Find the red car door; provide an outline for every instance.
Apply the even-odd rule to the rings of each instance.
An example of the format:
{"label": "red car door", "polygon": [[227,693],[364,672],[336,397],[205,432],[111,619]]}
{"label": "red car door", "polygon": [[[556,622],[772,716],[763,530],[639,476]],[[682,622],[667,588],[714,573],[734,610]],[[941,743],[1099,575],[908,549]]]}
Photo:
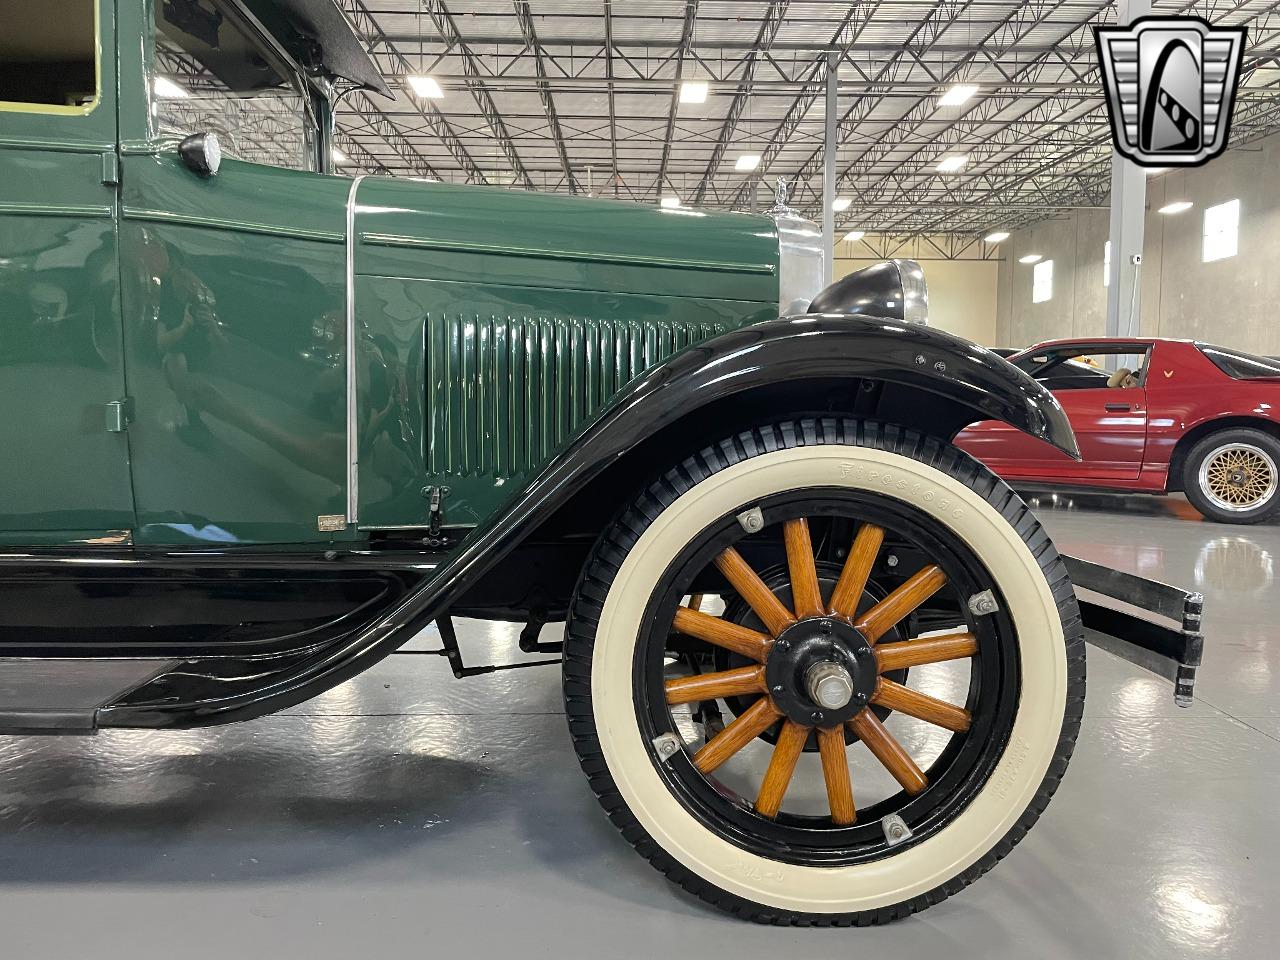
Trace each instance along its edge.
{"label": "red car door", "polygon": [[1044,443],[1049,452],[1042,467],[1049,473],[1057,474],[1066,471],[1070,477],[1088,480],[1137,480],[1143,461],[1148,419],[1145,387],[1123,388],[1102,388],[1065,390],[1055,394],[1071,421],[1083,459],[1077,464]]}
{"label": "red car door", "polygon": [[[1045,379],[1064,409],[1073,426],[1083,460],[1075,462],[1060,451],[1005,424],[987,420],[970,426],[956,437],[957,445],[982,461],[1003,477],[1066,484],[1137,480],[1144,458],[1148,420],[1147,392],[1144,386],[1133,387],[1077,386],[1085,377],[1059,376]],[[1096,343],[1088,353],[1095,356],[1109,350],[1098,350]],[[1105,371],[1098,371],[1098,379],[1105,383]],[[1135,353],[1135,347],[1127,347],[1126,353]],[[1075,352],[1058,348],[1064,355]]]}

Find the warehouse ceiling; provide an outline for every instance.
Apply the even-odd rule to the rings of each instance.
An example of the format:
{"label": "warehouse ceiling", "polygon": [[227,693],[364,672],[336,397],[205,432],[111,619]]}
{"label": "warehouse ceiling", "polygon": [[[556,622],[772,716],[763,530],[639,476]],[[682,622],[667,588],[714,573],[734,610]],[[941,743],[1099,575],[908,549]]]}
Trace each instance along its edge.
{"label": "warehouse ceiling", "polygon": [[[667,196],[699,207],[744,210],[771,205],[776,178],[792,181],[792,202],[815,219],[820,213],[825,66],[832,54],[838,63],[838,195],[851,201],[837,216],[837,228],[900,236],[950,234],[970,237],[1032,223],[1064,209],[1107,205],[1111,144],[1090,25],[1116,22],[1116,5],[1088,0],[869,0],[865,2],[499,2],[416,0],[339,0],[397,95],[396,102],[358,91],[347,98],[337,120],[345,169],[656,202]],[[1153,13],[1199,15],[1214,23],[1249,26],[1249,34],[1231,141],[1239,145],[1280,128],[1280,0],[1191,3],[1157,0]],[[444,95],[437,99],[414,96],[404,86],[409,75],[432,77]],[[680,102],[685,82],[708,84],[704,103]],[[958,83],[977,89],[958,106],[939,102]],[[937,171],[945,157],[968,158],[954,174]],[[736,170],[742,155],[761,157],[752,173]]]}

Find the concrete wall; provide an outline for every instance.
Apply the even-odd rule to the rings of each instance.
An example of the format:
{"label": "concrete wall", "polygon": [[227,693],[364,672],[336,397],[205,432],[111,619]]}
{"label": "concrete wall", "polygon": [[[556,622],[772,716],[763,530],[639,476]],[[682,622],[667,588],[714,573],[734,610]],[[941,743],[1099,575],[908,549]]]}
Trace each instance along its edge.
{"label": "concrete wall", "polygon": [[[1280,134],[1231,151],[1201,168],[1171,171],[1149,179],[1141,283],[1141,328],[1144,335],[1200,339],[1257,353],[1280,354],[1280,325],[1274,317],[1280,302]],[[1107,210],[1082,210],[1017,231],[1002,247],[999,267],[996,337],[1000,345],[1021,346],[1056,337],[1104,335],[1107,291],[1103,285],[1103,253],[1109,227]],[[1204,208],[1235,198],[1241,199],[1239,251],[1235,257],[1210,263],[1201,262]],[[1031,303],[1033,266],[1018,263],[1018,258],[1034,251],[1055,262],[1053,299],[1040,305]],[[1180,215],[1160,215],[1156,210],[1172,200],[1191,200],[1195,206]]]}
{"label": "concrete wall", "polygon": [[[908,257],[919,261],[924,271],[930,302],[930,325],[987,346],[996,346],[996,317],[998,261],[977,259],[953,260],[943,259],[924,242],[913,242],[909,249],[903,248],[887,251],[892,257]],[[877,256],[862,242],[849,243],[843,241],[836,243],[834,273],[837,278],[883,260],[884,256]]]}

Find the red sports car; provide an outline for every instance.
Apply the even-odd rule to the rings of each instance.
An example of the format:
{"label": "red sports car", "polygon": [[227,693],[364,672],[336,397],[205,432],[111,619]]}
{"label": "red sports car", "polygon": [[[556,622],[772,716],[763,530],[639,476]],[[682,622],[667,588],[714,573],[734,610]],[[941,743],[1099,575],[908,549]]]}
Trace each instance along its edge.
{"label": "red sports car", "polygon": [[969,426],[955,442],[1011,482],[1106,489],[1161,494],[1180,490],[1205,517],[1221,522],[1254,523],[1272,516],[1280,506],[1280,359],[1257,356],[1193,341],[1142,338],[1061,340],[1041,343],[1007,359],[1049,388],[1060,401],[1074,427],[1083,461],[1079,462],[1005,424],[987,420]]}

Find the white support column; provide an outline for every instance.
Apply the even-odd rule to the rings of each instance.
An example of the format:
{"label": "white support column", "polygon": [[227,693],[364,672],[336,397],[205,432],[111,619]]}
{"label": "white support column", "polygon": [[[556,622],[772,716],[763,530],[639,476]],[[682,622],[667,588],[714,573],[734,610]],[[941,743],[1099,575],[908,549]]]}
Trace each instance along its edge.
{"label": "white support column", "polygon": [[[1140,334],[1140,309],[1141,305],[1140,268],[1134,261],[1141,256],[1143,250],[1146,203],[1146,177],[1144,169],[1113,150],[1109,234],[1111,253],[1107,302],[1106,335],[1110,337],[1134,337]],[[1126,24],[1151,12],[1151,0],[1118,0],[1117,11],[1119,24]]]}
{"label": "white support column", "polygon": [[824,259],[824,282],[829,285],[833,280],[834,254],[835,212],[833,206],[836,196],[837,126],[836,114],[837,106],[838,55],[834,50],[827,53],[826,69],[823,186],[823,209],[822,224]]}

